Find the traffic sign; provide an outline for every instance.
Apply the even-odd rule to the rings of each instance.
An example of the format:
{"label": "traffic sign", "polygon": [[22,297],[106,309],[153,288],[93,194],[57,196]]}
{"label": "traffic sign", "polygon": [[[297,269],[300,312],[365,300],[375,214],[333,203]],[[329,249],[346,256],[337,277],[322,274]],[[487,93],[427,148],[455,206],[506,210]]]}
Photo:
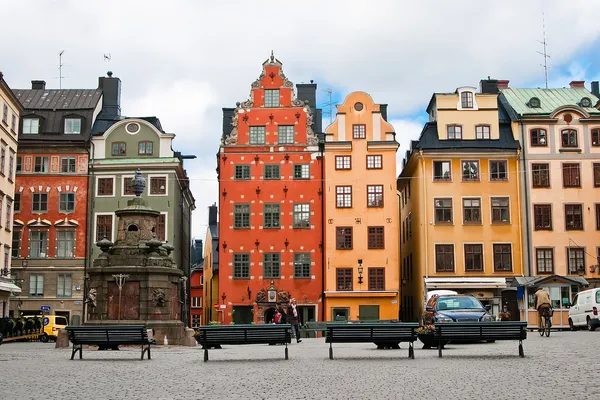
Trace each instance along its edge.
{"label": "traffic sign", "polygon": [[51,306],[46,306],[42,305],[41,307],[40,305],[40,310],[43,311],[49,311],[51,310]]}

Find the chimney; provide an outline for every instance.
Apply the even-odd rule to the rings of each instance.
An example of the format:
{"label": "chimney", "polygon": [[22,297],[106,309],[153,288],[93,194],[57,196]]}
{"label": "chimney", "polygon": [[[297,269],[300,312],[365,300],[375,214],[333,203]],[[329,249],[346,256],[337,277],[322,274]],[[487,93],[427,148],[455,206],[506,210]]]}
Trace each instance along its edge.
{"label": "chimney", "polygon": [[200,239],[195,239],[194,244],[193,254],[193,258],[192,263],[197,264],[201,262],[203,258],[203,241]]}
{"label": "chimney", "polygon": [[218,209],[216,203],[212,204],[214,205],[209,206],[209,226],[213,226],[217,224],[217,219]]}
{"label": "chimney", "polygon": [[233,115],[235,110],[234,108],[222,108],[223,114],[223,137],[228,137],[231,132],[233,128],[231,124],[232,122]]}
{"label": "chimney", "polygon": [[600,91],[599,82],[597,81],[592,81],[591,84],[591,93],[597,97],[600,98]]}
{"label": "chimney", "polygon": [[387,112],[388,104],[380,104],[380,112],[383,119],[387,122]]}
{"label": "chimney", "polygon": [[32,90],[45,90],[46,82],[43,80],[32,80],[31,82],[32,86]]}
{"label": "chimney", "polygon": [[499,81],[495,79],[490,79],[488,76],[488,79],[484,79],[480,81],[480,92],[483,94],[495,94],[499,93],[498,84]]}
{"label": "chimney", "polygon": [[500,90],[504,89],[508,89],[509,87],[509,80],[498,80],[497,83],[497,88]]}
{"label": "chimney", "polygon": [[571,81],[570,83],[570,87],[573,88],[584,88],[585,81]]}
{"label": "chimney", "polygon": [[112,77],[113,73],[109,70],[107,73],[107,77],[100,77],[98,87],[102,92],[102,109],[99,118],[103,119],[114,120],[121,116],[120,98],[121,96],[121,79]]}
{"label": "chimney", "polygon": [[316,107],[316,96],[317,84],[314,84],[311,79],[311,83],[307,84],[297,84],[297,99],[304,101],[308,100],[310,108],[314,110]]}

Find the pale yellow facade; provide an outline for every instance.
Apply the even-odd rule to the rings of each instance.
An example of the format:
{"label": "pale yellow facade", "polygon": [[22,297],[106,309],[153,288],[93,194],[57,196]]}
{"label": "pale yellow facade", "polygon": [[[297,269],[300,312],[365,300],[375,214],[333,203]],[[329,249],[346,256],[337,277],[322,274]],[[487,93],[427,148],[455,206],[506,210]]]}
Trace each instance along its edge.
{"label": "pale yellow facade", "polygon": [[385,105],[375,104],[370,96],[363,92],[355,92],[347,96],[343,104],[337,107],[336,120],[326,129],[325,156],[325,298],[326,320],[370,320],[374,319],[395,320],[399,318],[399,273],[398,206],[396,194],[396,153],[398,148],[393,127],[385,119]]}

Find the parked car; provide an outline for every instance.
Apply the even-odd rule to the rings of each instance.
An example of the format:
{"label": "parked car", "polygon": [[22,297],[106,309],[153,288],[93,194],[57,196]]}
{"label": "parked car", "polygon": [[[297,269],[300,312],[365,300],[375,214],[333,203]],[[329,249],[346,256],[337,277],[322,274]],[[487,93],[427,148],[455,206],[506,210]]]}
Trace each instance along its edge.
{"label": "parked car", "polygon": [[487,322],[491,322],[495,320],[493,316],[488,313],[490,306],[484,307],[474,296],[464,295],[432,295],[426,305],[424,316],[424,323],[427,325],[437,322],[476,322],[480,321]]}
{"label": "parked car", "polygon": [[569,325],[572,330],[585,327],[590,331],[594,331],[600,324],[600,318],[598,312],[600,308],[600,289],[598,288],[581,291],[577,294],[574,299],[569,310]]}
{"label": "parked car", "polygon": [[[55,341],[57,340],[58,332],[60,329],[64,329],[68,324],[67,318],[63,316],[53,315],[46,315],[42,316],[39,316],[43,319],[44,333],[40,338],[40,341],[44,342],[48,342],[49,339]],[[23,318],[33,318],[33,316],[26,316]]]}

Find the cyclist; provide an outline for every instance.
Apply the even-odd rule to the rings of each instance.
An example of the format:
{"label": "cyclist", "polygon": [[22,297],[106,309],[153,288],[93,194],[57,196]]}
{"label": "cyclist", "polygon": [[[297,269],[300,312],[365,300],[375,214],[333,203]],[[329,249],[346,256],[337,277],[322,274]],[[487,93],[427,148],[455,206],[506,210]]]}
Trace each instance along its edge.
{"label": "cyclist", "polygon": [[542,322],[543,316],[547,314],[551,308],[551,302],[549,294],[543,288],[539,288],[535,294],[535,306],[538,312],[538,327],[540,332],[542,329]]}

